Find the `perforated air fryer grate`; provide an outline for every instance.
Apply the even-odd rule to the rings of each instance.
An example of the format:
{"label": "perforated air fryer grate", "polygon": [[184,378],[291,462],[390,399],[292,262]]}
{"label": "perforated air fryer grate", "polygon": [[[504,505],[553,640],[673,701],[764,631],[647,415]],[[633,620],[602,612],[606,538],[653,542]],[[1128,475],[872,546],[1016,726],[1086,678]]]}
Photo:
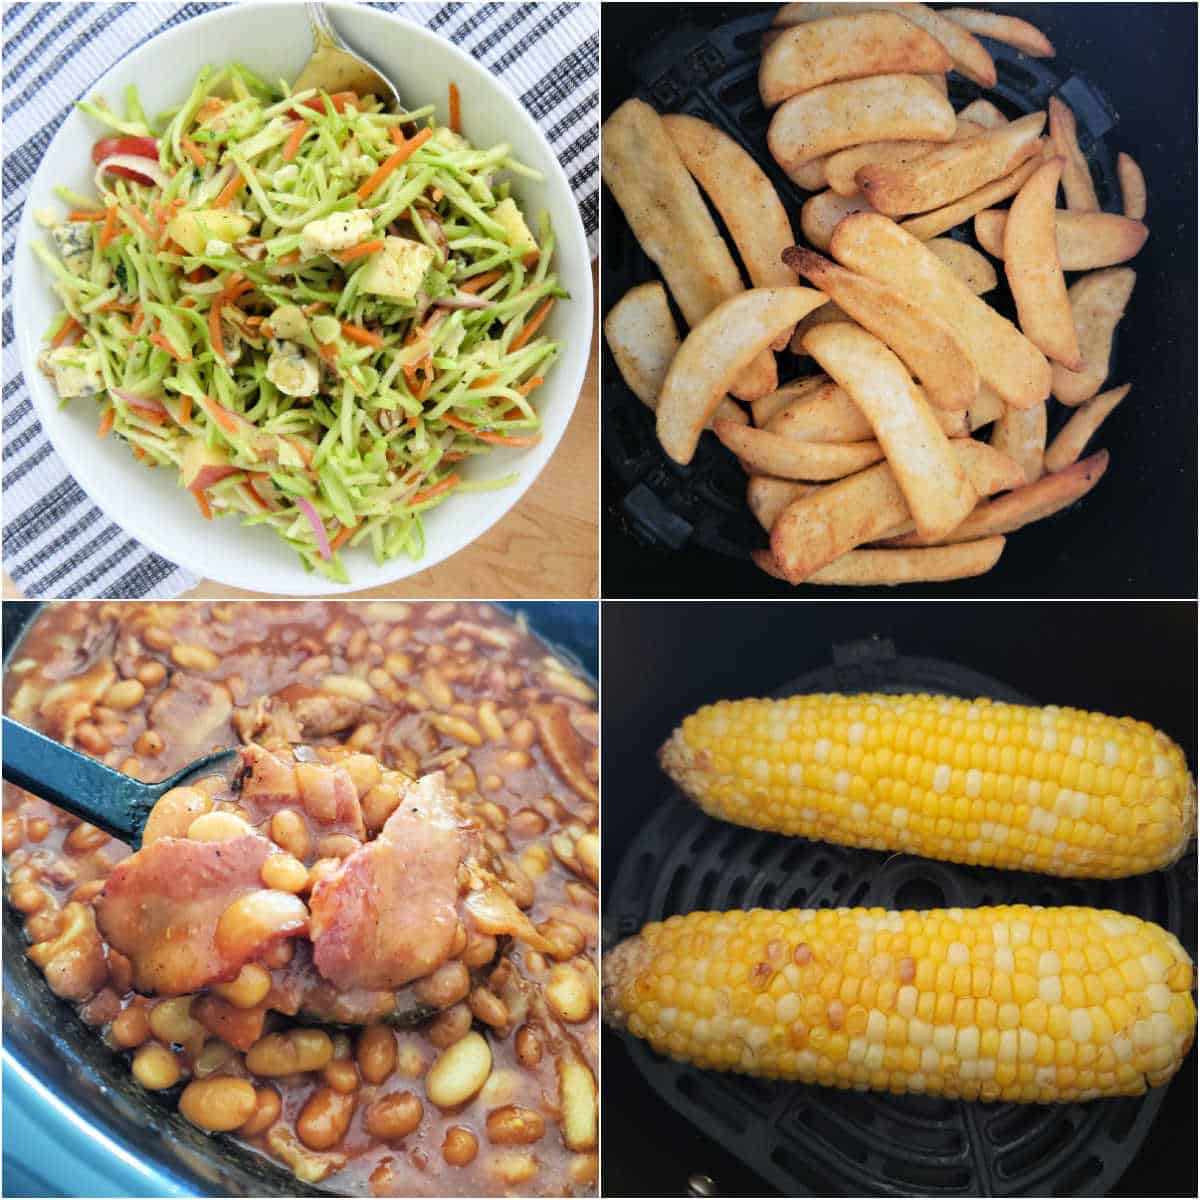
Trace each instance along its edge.
{"label": "perforated air fryer grate", "polygon": [[[1060,1105],[975,1104],[924,1097],[857,1093],[698,1070],[657,1055],[643,1041],[624,1039],[635,1065],[657,1096],[786,1195],[990,1196],[1103,1195],[1132,1161],[1158,1112],[1167,1089],[1154,1089],[1144,1096]],[[750,830],[713,820],[677,794],[657,808],[624,859],[605,900],[605,950],[651,921],[690,911],[798,907],[877,906],[894,909],[997,904],[1088,905],[1134,913],[1174,931],[1195,957],[1196,866],[1191,853],[1168,871],[1122,880],[1076,880],[962,866],[902,855],[844,848]],[[1034,702],[993,678],[941,661],[896,655],[889,640],[873,640],[835,648],[833,664],[777,688],[775,696],[828,691],[936,692],[1022,703]]]}
{"label": "perforated air fryer grate", "polygon": [[[602,361],[603,439],[605,459],[618,486],[607,495],[607,503],[642,544],[672,551],[691,543],[731,557],[748,558],[751,549],[765,544],[765,536],[745,504],[746,476],[732,455],[713,436],[703,436],[691,465],[679,467],[664,454],[656,438],[653,414],[628,390],[607,348]],[[682,112],[701,117],[724,130],[750,152],[777,188],[799,237],[799,209],[808,195],[785,177],[765,149],[769,118],[758,97],[757,78],[761,39],[772,13],[754,12],[709,31],[687,22],[667,28],[631,65],[635,94],[662,112]],[[950,100],[957,111],[976,97],[988,97],[1010,117],[1045,108],[1050,94],[1058,94],[1076,113],[1080,145],[1090,164],[1102,209],[1121,211],[1114,155],[1102,139],[1118,120],[1112,106],[1094,84],[1079,74],[1064,78],[1054,62],[1028,58],[1006,44],[983,39],[997,66],[997,87],[986,90],[957,74],[948,76]],[[606,312],[630,287],[659,277],[658,271],[639,247],[611,194],[603,189],[602,306]],[[811,360],[797,359],[786,351],[777,356],[781,382],[814,369]],[[999,287],[987,297],[1010,319],[1016,314],[1001,269]],[[1067,418],[1060,406],[1050,405],[1051,437]],[[960,227],[951,235],[975,245],[973,237]]]}

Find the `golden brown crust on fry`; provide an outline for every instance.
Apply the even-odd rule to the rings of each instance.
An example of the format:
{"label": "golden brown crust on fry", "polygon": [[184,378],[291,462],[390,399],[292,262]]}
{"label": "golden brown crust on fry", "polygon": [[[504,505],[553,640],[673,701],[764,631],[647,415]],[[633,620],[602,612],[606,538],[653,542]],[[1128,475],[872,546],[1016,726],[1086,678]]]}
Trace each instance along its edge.
{"label": "golden brown crust on fry", "polygon": [[1046,450],[1044,461],[1045,470],[1050,473],[1059,472],[1076,462],[1102,423],[1128,394],[1131,385],[1125,384],[1100,394],[1085,402],[1073,413]]}
{"label": "golden brown crust on fry", "polygon": [[1051,96],[1048,103],[1049,134],[1054,153],[1065,159],[1062,182],[1068,209],[1080,211],[1099,211],[1100,207],[1088,164],[1078,144],[1076,119],[1072,110],[1056,96]]}
{"label": "golden brown crust on fry", "polygon": [[[1060,265],[1064,271],[1088,271],[1121,264],[1134,257],[1142,248],[1149,235],[1148,227],[1140,221],[1117,214],[1100,212],[1074,212],[1067,210],[1054,210],[1057,251]],[[1003,237],[1009,214],[1004,210],[988,209],[976,214],[974,220],[975,236],[986,252],[1000,259],[1004,258]]]}
{"label": "golden brown crust on fry", "polygon": [[1053,364],[1052,387],[1054,396],[1064,404],[1077,405],[1093,396],[1099,391],[1108,375],[1115,329],[1124,313],[1136,281],[1136,273],[1126,266],[1088,273],[1077,280],[1068,291],[1082,359],[1082,370],[1075,372],[1060,364]]}
{"label": "golden brown crust on fry", "polygon": [[941,16],[962,26],[974,34],[1010,44],[1032,57],[1042,58],[1055,56],[1055,48],[1043,32],[1032,24],[1017,17],[999,14],[976,8],[953,7],[939,10]]}
{"label": "golden brown crust on fry", "polygon": [[1122,195],[1122,204],[1124,215],[1133,220],[1144,221],[1147,211],[1148,196],[1146,182],[1142,171],[1136,160],[1126,153],[1121,151],[1117,160],[1117,172]]}

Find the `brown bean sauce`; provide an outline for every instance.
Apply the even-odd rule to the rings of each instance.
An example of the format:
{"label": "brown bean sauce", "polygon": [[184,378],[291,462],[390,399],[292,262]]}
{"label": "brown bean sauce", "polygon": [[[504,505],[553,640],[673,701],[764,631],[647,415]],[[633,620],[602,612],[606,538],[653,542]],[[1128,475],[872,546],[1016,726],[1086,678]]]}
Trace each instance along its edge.
{"label": "brown bean sauce", "polygon": [[[592,688],[507,615],[486,605],[462,603],[72,603],[45,608],[13,651],[4,681],[5,710],[12,716],[145,782],[160,780],[208,750],[245,742],[305,743],[328,761],[343,761],[347,750],[375,757],[384,768],[415,778],[439,770],[483,840],[506,890],[550,946],[546,954],[521,945],[473,972],[470,997],[414,1027],[327,1025],[332,1052],[323,1068],[256,1077],[241,1051],[195,1019],[213,1008],[205,992],[166,1000],[132,991],[130,961],[101,940],[92,914],[107,877],[130,850],[91,827],[12,786],[4,788],[3,842],[9,899],[23,915],[31,953],[56,993],[77,1003],[81,1016],[169,1103],[202,1126],[227,1132],[330,1191],[354,1195],[592,1195],[597,1190],[596,1085],[598,1038],[598,724]],[[296,1019],[268,1009],[261,1033],[288,1035]],[[287,970],[286,952],[264,960],[274,982]],[[447,1096],[483,1077],[467,1100],[445,1107]],[[480,1037],[490,1053],[490,1067],[463,1082],[478,1066]],[[271,837],[270,819],[242,808],[257,830]],[[310,843],[329,834],[302,818]],[[309,868],[320,853],[311,845],[300,860]]]}

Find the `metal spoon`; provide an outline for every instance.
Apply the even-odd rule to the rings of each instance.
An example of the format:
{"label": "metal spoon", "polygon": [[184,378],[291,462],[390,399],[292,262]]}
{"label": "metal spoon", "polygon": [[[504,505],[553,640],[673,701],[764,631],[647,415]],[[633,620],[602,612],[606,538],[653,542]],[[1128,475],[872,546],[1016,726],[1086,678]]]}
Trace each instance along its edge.
{"label": "metal spoon", "polygon": [[18,786],[92,824],[138,850],[144,828],[153,805],[167,791],[202,776],[217,773],[240,755],[238,748],[220,750],[199,758],[161,782],[146,784],[133,779],[109,767],[5,716],[3,720],[3,777]]}
{"label": "metal spoon", "polygon": [[293,84],[294,91],[316,87],[330,94],[340,91],[353,91],[359,95],[374,94],[392,112],[407,111],[396,89],[386,76],[361,55],[351,49],[332,26],[326,6],[314,0],[307,0],[305,6],[314,42],[313,54]]}

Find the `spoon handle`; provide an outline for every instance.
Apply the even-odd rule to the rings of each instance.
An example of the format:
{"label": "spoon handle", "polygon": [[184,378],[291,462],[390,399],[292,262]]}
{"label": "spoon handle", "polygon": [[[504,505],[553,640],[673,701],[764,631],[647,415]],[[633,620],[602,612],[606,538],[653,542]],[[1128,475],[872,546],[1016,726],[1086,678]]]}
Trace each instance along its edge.
{"label": "spoon handle", "polygon": [[136,847],[157,790],[140,783],[5,716],[3,720],[3,777],[39,797],[102,829],[111,835]]}
{"label": "spoon handle", "polygon": [[318,0],[306,0],[305,8],[314,42],[314,52],[327,47],[345,50],[344,44],[333,28],[324,4]]}

